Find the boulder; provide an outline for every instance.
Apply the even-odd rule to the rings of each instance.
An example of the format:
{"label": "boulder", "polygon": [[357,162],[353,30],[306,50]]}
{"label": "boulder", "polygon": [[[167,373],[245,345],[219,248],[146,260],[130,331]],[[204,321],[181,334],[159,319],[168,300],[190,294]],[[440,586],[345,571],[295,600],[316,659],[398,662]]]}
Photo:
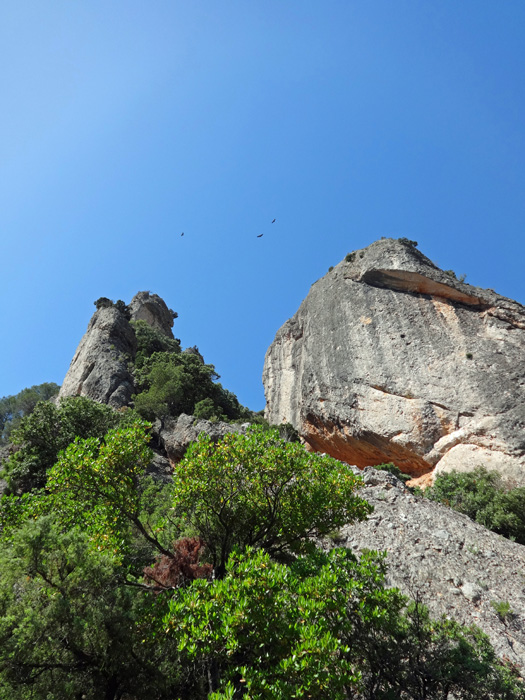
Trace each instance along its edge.
{"label": "boulder", "polygon": [[[473,522],[466,516],[421,496],[416,497],[394,475],[368,467],[362,474],[365,484],[358,494],[375,506],[372,515],[365,521],[346,526],[336,534],[336,541],[327,545],[347,546],[357,554],[363,549],[387,551],[388,585],[398,587],[411,598],[418,597],[430,610],[434,617],[448,616],[463,625],[477,625],[488,635],[498,655],[525,669],[525,546],[510,541]],[[506,614],[501,615],[502,607]]]}
{"label": "boulder", "polygon": [[266,355],[263,376],[267,403],[266,418],[271,423],[289,422],[297,429],[310,449],[323,452],[360,467],[392,461],[403,471],[415,477],[457,469],[472,469],[479,465],[498,470],[507,481],[525,485],[525,308],[516,302],[484,289],[477,288],[457,280],[453,273],[441,271],[408,240],[383,239],[353,253],[313,285],[296,314],[280,328]]}
{"label": "boulder", "polygon": [[244,433],[248,424],[235,424],[218,421],[214,422],[202,419],[196,419],[192,416],[182,414],[177,418],[166,418],[163,423],[153,426],[159,437],[159,441],[168,458],[171,465],[175,466],[183,457],[190,444],[196,440],[201,433],[206,433],[215,443],[229,433]]}
{"label": "boulder", "polygon": [[59,393],[59,398],[71,396],[84,396],[101,403],[105,403],[117,409],[129,404],[134,390],[133,378],[128,368],[129,361],[134,357],[136,350],[136,340],[134,332],[129,322],[123,313],[113,306],[101,308],[95,312],[73,358]]}
{"label": "boulder", "polygon": [[132,321],[142,320],[171,339],[173,338],[172,328],[174,323],[175,312],[169,309],[163,299],[156,294],[152,294],[146,291],[136,293],[129,305]]}

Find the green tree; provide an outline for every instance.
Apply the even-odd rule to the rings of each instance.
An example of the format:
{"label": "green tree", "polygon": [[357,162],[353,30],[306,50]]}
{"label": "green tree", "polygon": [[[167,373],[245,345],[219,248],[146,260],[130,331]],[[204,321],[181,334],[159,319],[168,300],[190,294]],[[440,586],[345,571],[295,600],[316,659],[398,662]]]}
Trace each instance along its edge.
{"label": "green tree", "polygon": [[420,603],[411,603],[396,590],[384,587],[384,558],[373,552],[364,553],[359,561],[346,549],[323,554],[318,552],[288,565],[275,562],[264,551],[248,550],[231,555],[224,579],[212,581],[196,580],[191,586],[175,590],[164,620],[167,634],[177,640],[183,661],[203,669],[200,681],[195,682],[201,696],[223,700],[240,697],[274,700],[306,699],[443,700],[451,695],[464,700],[524,698],[523,687],[497,659],[486,637],[480,632],[446,620],[433,621]]}
{"label": "green tree", "polygon": [[150,425],[137,421],[129,425],[111,430],[102,438],[76,439],[59,457],[58,461],[49,471],[44,504],[45,509],[56,514],[57,518],[66,526],[79,525],[88,534],[93,545],[100,550],[110,550],[117,556],[122,558],[129,554],[133,534],[131,526],[158,552],[170,556],[169,544],[164,545],[157,535],[158,524],[153,525],[143,520],[144,502],[144,484],[140,481],[153,455],[148,446],[149,438],[147,431]]}
{"label": "green tree", "polygon": [[57,394],[60,388],[56,383],[44,383],[24,389],[16,395],[12,396],[8,396],[0,398],[0,445],[7,444],[14,429],[18,427],[23,417],[31,414],[37,404],[41,401],[45,401]]}
{"label": "green tree", "polygon": [[[476,630],[463,629],[449,621],[434,621],[417,601],[411,604],[397,591],[384,588],[384,557],[365,552],[359,561],[346,549],[326,554],[315,549],[312,538],[342,524],[366,516],[371,507],[354,494],[360,481],[346,466],[326,457],[307,453],[300,445],[283,441],[276,430],[253,429],[247,436],[232,435],[215,445],[203,436],[190,451],[167,491],[147,485],[142,476],[150,458],[147,425],[136,421],[109,431],[104,438],[76,439],[49,470],[46,491],[2,500],[5,526],[0,554],[0,689],[5,697],[26,700],[79,698],[184,700],[325,698],[365,700],[440,700],[452,692],[457,699],[524,700],[523,688],[497,660],[487,639]],[[160,555],[141,575],[144,558]],[[215,565],[215,577],[205,558],[207,554]],[[179,538],[184,532],[201,536]]]}
{"label": "green tree", "polygon": [[171,700],[184,685],[177,662],[178,652],[166,635],[152,635],[166,609],[165,602],[124,581],[121,564],[107,551],[96,551],[89,544],[87,534],[77,527],[66,530],[57,526],[55,517],[50,515],[26,522],[7,547],[0,550],[0,689],[2,697],[17,700],[81,700],[118,700],[126,694],[136,699]]}
{"label": "green tree", "polygon": [[299,551],[315,538],[352,521],[364,519],[373,509],[355,493],[361,481],[348,466],[329,457],[307,452],[302,445],[281,440],[277,429],[266,430],[254,425],[246,435],[229,433],[217,445],[205,434],[191,445],[182,461],[174,471],[174,508],[205,541],[218,576],[223,575],[229,555],[233,548],[251,546],[262,548],[274,555],[290,550]]}
{"label": "green tree", "polygon": [[24,417],[12,435],[13,442],[19,446],[19,450],[11,456],[4,466],[4,475],[12,492],[21,493],[37,488],[41,488],[45,485],[47,472],[56,461],[59,453],[78,437],[102,436],[111,428],[123,420],[130,420],[125,414],[119,414],[106,405],[99,404],[84,397],[71,397],[61,400],[58,406],[47,401],[38,403],[31,414]]}
{"label": "green tree", "polygon": [[142,320],[131,321],[137,340],[137,351],[135,357],[134,363],[137,368],[141,368],[147,359],[157,352],[162,352],[180,354],[180,340],[168,337]]}
{"label": "green tree", "polygon": [[473,520],[504,536],[515,540],[521,544],[525,544],[525,488],[521,487],[510,489],[505,486],[498,472],[494,471],[489,471],[481,466],[470,472],[463,473],[454,471],[439,475],[436,479],[432,487],[426,490],[425,495],[432,499],[445,504],[467,515]]}
{"label": "green tree", "polygon": [[[192,415],[202,400],[211,399],[215,413],[211,414],[221,418],[232,419],[239,418],[249,412],[240,405],[236,397],[215,381],[219,378],[213,365],[204,364],[198,355],[191,353],[157,352],[142,361],[142,366],[136,370],[136,378],[139,390],[134,400],[136,410],[147,420],[153,420],[157,417],[177,416],[183,413]],[[198,410],[202,410],[201,404]]]}

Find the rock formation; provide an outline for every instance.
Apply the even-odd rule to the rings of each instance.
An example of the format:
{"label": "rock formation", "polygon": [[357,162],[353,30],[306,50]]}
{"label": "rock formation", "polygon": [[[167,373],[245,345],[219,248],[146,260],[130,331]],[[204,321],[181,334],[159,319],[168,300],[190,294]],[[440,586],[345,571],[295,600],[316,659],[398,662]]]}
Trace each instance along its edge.
{"label": "rock formation", "polygon": [[512,300],[458,281],[453,274],[441,271],[408,240],[383,239],[362,250],[354,252],[313,286],[294,317],[282,325],[266,355],[263,377],[267,402],[266,417],[271,423],[291,422],[311,449],[324,452],[359,467],[393,461],[402,471],[417,476],[455,469],[471,469],[479,465],[498,470],[507,480],[525,484],[525,308]]}
{"label": "rock formation", "polygon": [[169,309],[162,298],[145,290],[144,292],[138,292],[133,298],[129,305],[132,320],[142,320],[146,322],[155,329],[161,332],[169,338],[173,338],[172,330],[173,324],[173,320],[176,315],[173,311]]}
{"label": "rock formation", "polygon": [[102,403],[106,403],[116,409],[129,404],[134,389],[133,378],[128,369],[128,362],[134,356],[136,349],[136,339],[132,327],[123,313],[113,306],[98,309],[89,322],[87,330],[80,343],[74,356],[59,393],[59,398],[80,395]]}
{"label": "rock formation", "polygon": [[[367,468],[362,475],[366,484],[359,494],[374,506],[374,512],[367,520],[344,527],[333,544],[349,547],[357,553],[364,548],[382,551],[387,550],[388,584],[399,588],[413,599],[417,594],[435,618],[445,615],[464,625],[477,625],[488,635],[498,655],[525,669],[525,547],[510,541],[473,522],[466,516],[428,499],[414,496],[395,476],[372,468]],[[498,614],[497,609],[500,603],[509,603],[507,615]]]}
{"label": "rock formation", "polygon": [[215,442],[221,439],[228,433],[239,433],[244,431],[247,424],[229,423],[218,421],[214,422],[202,419],[196,419],[192,416],[182,414],[177,418],[169,418],[165,420],[162,426],[157,424],[153,427],[160,439],[160,443],[168,458],[171,465],[175,466],[183,457],[190,444],[197,439],[201,433],[205,433]]}
{"label": "rock formation", "polygon": [[[129,361],[134,358],[137,344],[134,331],[125,313],[107,299],[105,304],[98,309],[93,316],[74,356],[59,393],[59,398],[80,395],[111,406],[117,409],[129,404],[134,390],[133,378],[128,368]],[[138,292],[130,303],[131,320],[143,320],[172,339],[173,313],[159,296],[148,292]]]}

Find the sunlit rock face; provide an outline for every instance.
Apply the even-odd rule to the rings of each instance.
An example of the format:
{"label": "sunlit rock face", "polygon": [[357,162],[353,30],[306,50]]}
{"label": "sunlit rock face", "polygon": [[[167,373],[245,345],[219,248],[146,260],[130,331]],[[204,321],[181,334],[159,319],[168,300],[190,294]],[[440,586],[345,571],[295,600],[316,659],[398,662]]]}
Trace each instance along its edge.
{"label": "sunlit rock face", "polygon": [[266,416],[271,423],[291,422],[309,447],[362,467],[390,461],[414,476],[456,469],[471,469],[481,464],[499,470],[507,480],[525,484],[525,308],[512,300],[458,281],[454,276],[439,269],[408,241],[384,239],[353,253],[313,285],[296,314],[280,328],[266,355],[263,376],[267,403]]}
{"label": "sunlit rock face", "polygon": [[173,338],[172,328],[174,324],[174,312],[169,309],[163,299],[156,294],[152,294],[146,291],[136,293],[129,305],[131,313],[131,319],[135,321],[142,320],[149,324],[151,327],[159,331],[169,338]]}
{"label": "sunlit rock face", "polygon": [[59,398],[70,396],[84,396],[101,403],[105,403],[116,409],[129,405],[135,389],[133,376],[130,370],[130,362],[134,359],[137,347],[136,336],[130,321],[142,320],[168,337],[173,338],[172,330],[174,313],[158,295],[146,291],[137,293],[133,298],[126,312],[119,310],[116,306],[106,305],[96,311],[90,321],[86,332],[80,342],[60,390]]}
{"label": "sunlit rock face", "polygon": [[136,340],[134,332],[126,316],[113,306],[97,310],[89,322],[87,330],[80,342],[60,390],[59,398],[70,396],[84,396],[100,403],[105,403],[117,409],[129,404],[134,389],[133,378],[128,368],[129,361],[134,357],[136,350]]}

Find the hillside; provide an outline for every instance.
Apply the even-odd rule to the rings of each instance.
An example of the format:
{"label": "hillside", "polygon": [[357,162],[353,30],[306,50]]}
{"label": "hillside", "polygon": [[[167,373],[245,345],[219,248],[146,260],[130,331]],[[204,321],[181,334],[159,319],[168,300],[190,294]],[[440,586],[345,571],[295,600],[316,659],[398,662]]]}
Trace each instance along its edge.
{"label": "hillside", "polygon": [[[351,643],[336,635],[332,651],[310,648],[307,665],[294,669],[316,698],[328,697],[311,663],[319,653],[328,669],[329,697],[419,698],[413,658],[425,655],[424,673],[433,679],[426,697],[480,699],[479,678],[495,679],[485,698],[524,698],[525,690],[512,685],[525,668],[525,547],[486,529],[453,509],[412,492],[395,475],[373,468],[387,461],[427,482],[452,469],[469,469],[481,463],[498,470],[506,484],[523,484],[524,449],[523,352],[525,309],[515,302],[460,282],[435,266],[408,241],[384,239],[353,253],[314,285],[296,315],[281,328],[267,353],[264,373],[268,422],[280,425],[280,433],[236,400],[195,347],[183,349],[172,331],[175,314],[158,295],[140,291],[128,305],[102,297],[73,358],[57,398],[30,407],[13,433],[15,443],[0,452],[8,485],[0,510],[5,562],[0,594],[3,601],[5,656],[0,658],[0,689],[19,699],[69,696],[53,694],[53,666],[45,654],[60,655],[75,688],[87,683],[87,698],[99,697],[101,687],[109,700],[180,697],[225,699],[244,696],[238,663],[222,648],[238,621],[251,613],[238,611],[240,567],[250,583],[247,601],[267,574],[276,577],[254,607],[274,604],[270,589],[283,596],[274,609],[250,620],[257,637],[276,634],[280,608],[293,610],[300,586],[336,586],[327,572],[338,565],[346,572],[335,613],[343,609],[350,589],[360,577],[376,602],[359,603],[373,606],[378,617],[352,621]],[[293,697],[276,689],[289,682],[262,671],[241,629],[236,649],[253,689],[270,682],[272,691],[254,691],[253,697]],[[353,695],[350,666],[337,696],[334,669],[344,667],[344,643],[365,648],[362,671],[368,690]],[[211,591],[216,581],[221,613],[202,627],[189,627],[192,591]],[[24,626],[53,640],[39,659],[31,632],[17,645],[19,615]],[[335,631],[322,626],[332,613],[310,608],[313,640]],[[267,641],[274,668],[298,655]],[[75,582],[82,571],[94,589],[79,601]],[[495,663],[471,624],[484,631],[504,667]],[[397,695],[373,695],[374,682],[389,692],[404,678]],[[41,611],[32,622],[17,607],[19,603]],[[213,644],[203,630],[224,623]],[[368,550],[386,551],[386,568],[372,557]],[[454,679],[443,679],[437,669],[451,663]],[[296,620],[294,643],[309,646]],[[419,604],[426,606],[437,622],[424,623]],[[161,615],[141,607],[147,600],[157,600]],[[139,631],[125,640],[128,616]],[[91,636],[94,623],[105,630],[96,642]],[[261,554],[231,554],[250,545]],[[124,660],[130,653],[138,665],[133,669]],[[281,507],[293,509],[280,524]],[[188,685],[173,670],[179,663]],[[97,608],[101,599],[114,616]],[[374,666],[378,659],[393,675]],[[406,600],[384,586],[396,586]],[[238,690],[228,696],[227,680]],[[200,681],[197,666],[207,669]]]}

